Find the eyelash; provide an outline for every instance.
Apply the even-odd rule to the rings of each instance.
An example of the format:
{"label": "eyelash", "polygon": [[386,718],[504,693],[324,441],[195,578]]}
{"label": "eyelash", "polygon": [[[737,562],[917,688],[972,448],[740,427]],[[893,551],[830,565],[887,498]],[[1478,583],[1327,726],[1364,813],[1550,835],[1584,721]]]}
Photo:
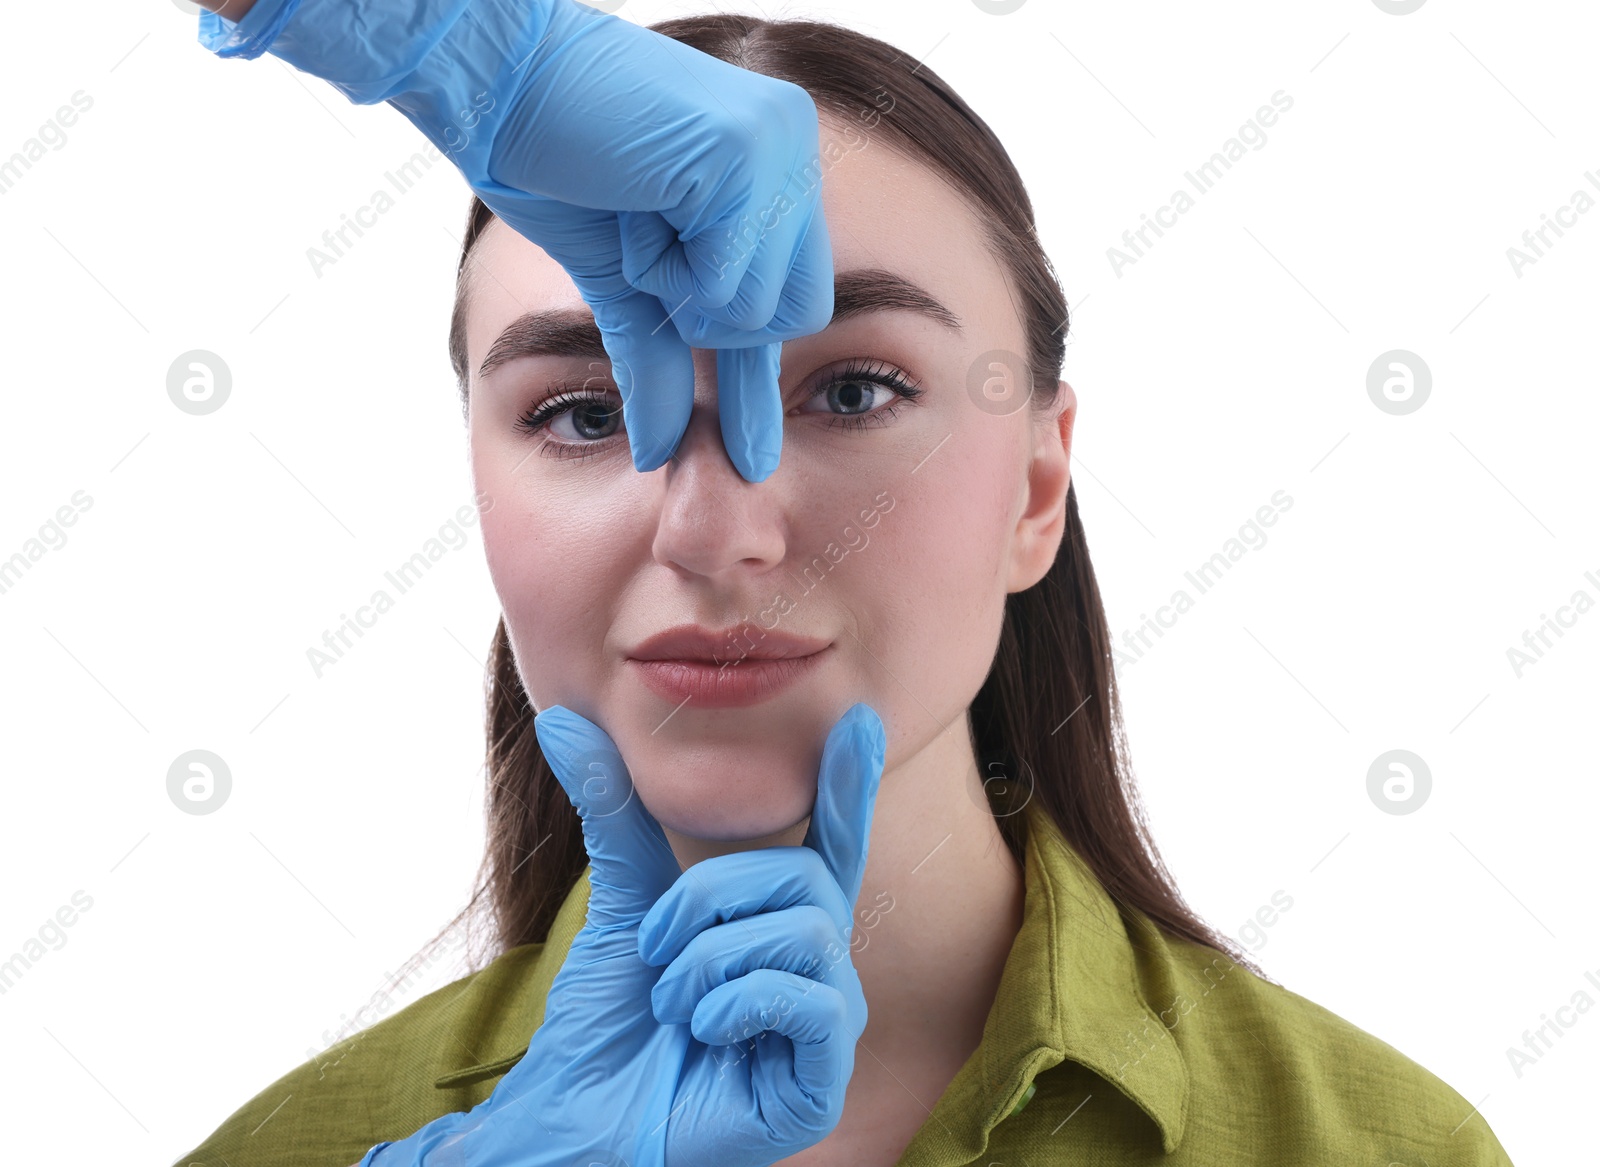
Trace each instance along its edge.
{"label": "eyelash", "polygon": [[[823,396],[838,385],[859,382],[880,385],[894,393],[898,399],[866,413],[834,415],[828,424],[858,429],[887,424],[897,416],[899,404],[918,399],[925,391],[899,370],[881,361],[857,361],[832,373],[818,389],[807,397],[807,402]],[[559,416],[583,404],[606,401],[606,393],[591,388],[556,383],[557,392],[524,412],[515,423],[517,429],[531,435],[540,434]],[[586,458],[598,453],[605,440],[575,443],[545,437],[540,448],[541,453],[560,458]]]}

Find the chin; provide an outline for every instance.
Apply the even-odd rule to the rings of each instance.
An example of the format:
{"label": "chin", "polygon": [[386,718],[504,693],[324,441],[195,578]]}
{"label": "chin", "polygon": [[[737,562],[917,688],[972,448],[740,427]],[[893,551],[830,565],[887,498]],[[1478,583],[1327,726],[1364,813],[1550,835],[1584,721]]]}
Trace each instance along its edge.
{"label": "chin", "polygon": [[815,803],[817,779],[814,767],[808,773],[790,758],[783,764],[764,764],[736,754],[673,751],[673,757],[663,764],[632,770],[636,792],[658,823],[679,835],[710,842],[760,841],[791,830],[808,817]]}

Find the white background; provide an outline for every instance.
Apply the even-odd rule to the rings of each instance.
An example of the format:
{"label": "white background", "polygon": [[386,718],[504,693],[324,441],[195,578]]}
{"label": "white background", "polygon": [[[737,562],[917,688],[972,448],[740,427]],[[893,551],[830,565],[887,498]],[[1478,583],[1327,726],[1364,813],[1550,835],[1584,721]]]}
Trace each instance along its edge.
{"label": "white background", "polygon": [[[1519,276],[1506,251],[1600,175],[1591,10],[1577,1],[1526,8],[1435,0],[1408,16],[1350,3],[1074,4],[1037,0],[997,17],[964,0],[795,1],[765,14],[830,18],[886,39],[946,77],[992,124],[1021,167],[1075,314],[1065,373],[1080,397],[1074,475],[1114,631],[1134,628],[1279,489],[1294,499],[1268,536],[1121,677],[1136,765],[1157,838],[1182,888],[1203,915],[1233,934],[1279,889],[1293,898],[1257,955],[1275,978],[1396,1046],[1477,1103],[1518,1165],[1562,1162],[1585,1146],[1600,1069],[1600,1009],[1585,1014],[1519,1078],[1505,1052],[1599,975],[1594,734],[1600,609],[1589,612],[1519,678],[1506,651],[1580,589],[1600,601],[1594,438],[1600,423],[1593,347],[1600,213],[1587,213]],[[7,785],[0,835],[0,960],[19,948],[80,889],[94,904],[0,999],[0,1093],[14,1105],[7,1159],[169,1163],[336,1030],[465,900],[481,852],[482,664],[498,611],[476,530],[319,680],[305,652],[472,497],[445,334],[468,188],[441,163],[319,278],[305,253],[427,142],[388,106],[360,107],[273,59],[218,61],[196,43],[196,17],[171,0],[11,7],[1,56],[0,159],[18,149],[80,89],[94,104],[0,200],[8,374],[0,421],[0,559],[18,550],[78,490],[93,498],[68,535],[0,597]],[[1144,257],[1117,275],[1106,255],[1280,89],[1294,106]],[[233,371],[232,397],[209,417],[181,413],[166,396],[168,367],[191,348],[217,352]],[[172,759],[201,747],[227,760],[234,789],[218,813],[180,814],[165,789]],[[1389,749],[1413,750],[1431,768],[1432,795],[1412,814],[1384,814],[1367,795],[1368,765]],[[1367,395],[1367,368],[1390,349],[1414,351],[1432,371],[1432,396],[1405,417],[1382,412]],[[643,24],[705,5],[628,0],[620,14]],[[460,973],[442,964],[399,1005]]]}

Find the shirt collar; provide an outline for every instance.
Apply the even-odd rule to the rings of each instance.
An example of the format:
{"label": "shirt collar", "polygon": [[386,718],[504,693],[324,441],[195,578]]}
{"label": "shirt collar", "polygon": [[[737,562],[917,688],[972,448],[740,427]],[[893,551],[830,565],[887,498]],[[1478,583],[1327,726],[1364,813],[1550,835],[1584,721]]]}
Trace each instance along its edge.
{"label": "shirt collar", "polygon": [[[984,1152],[991,1131],[1021,1103],[1034,1077],[1067,1059],[1095,1073],[1135,1103],[1159,1129],[1163,1151],[1172,1153],[1184,1135],[1189,1076],[1181,1052],[1144,993],[1135,947],[1153,956],[1162,952],[1162,937],[1143,915],[1124,916],[1091,870],[1065,840],[1049,814],[1032,801],[1023,809],[1029,830],[1024,860],[1025,895],[1022,925],[1005,964],[978,1050],[964,1063],[907,1149],[911,1161],[965,1163]],[[515,1037],[542,1024],[548,990],[585,918],[590,886],[586,867],[555,917],[543,950],[519,991],[526,1005],[517,1013],[532,1023],[500,1027],[503,1038],[474,1063],[463,1067],[460,1050],[445,1054],[435,1085],[443,1087],[502,1074],[524,1054],[528,1043]]]}

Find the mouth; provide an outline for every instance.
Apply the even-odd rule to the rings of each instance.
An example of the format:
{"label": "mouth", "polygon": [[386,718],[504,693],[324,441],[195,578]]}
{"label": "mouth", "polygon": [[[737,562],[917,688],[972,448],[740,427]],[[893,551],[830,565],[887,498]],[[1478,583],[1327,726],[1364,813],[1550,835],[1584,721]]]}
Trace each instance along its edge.
{"label": "mouth", "polygon": [[822,666],[828,655],[832,642],[795,636],[748,625],[722,632],[686,624],[651,637],[631,652],[626,663],[652,692],[676,705],[688,704],[705,708],[731,708],[752,706],[767,701]]}
{"label": "mouth", "polygon": [[700,661],[630,660],[630,664],[639,674],[644,684],[660,696],[679,705],[687,703],[700,707],[732,708],[750,706],[766,701],[792,685],[817,667],[826,653],[825,649],[805,656],[765,660],[752,660],[716,665]]}

